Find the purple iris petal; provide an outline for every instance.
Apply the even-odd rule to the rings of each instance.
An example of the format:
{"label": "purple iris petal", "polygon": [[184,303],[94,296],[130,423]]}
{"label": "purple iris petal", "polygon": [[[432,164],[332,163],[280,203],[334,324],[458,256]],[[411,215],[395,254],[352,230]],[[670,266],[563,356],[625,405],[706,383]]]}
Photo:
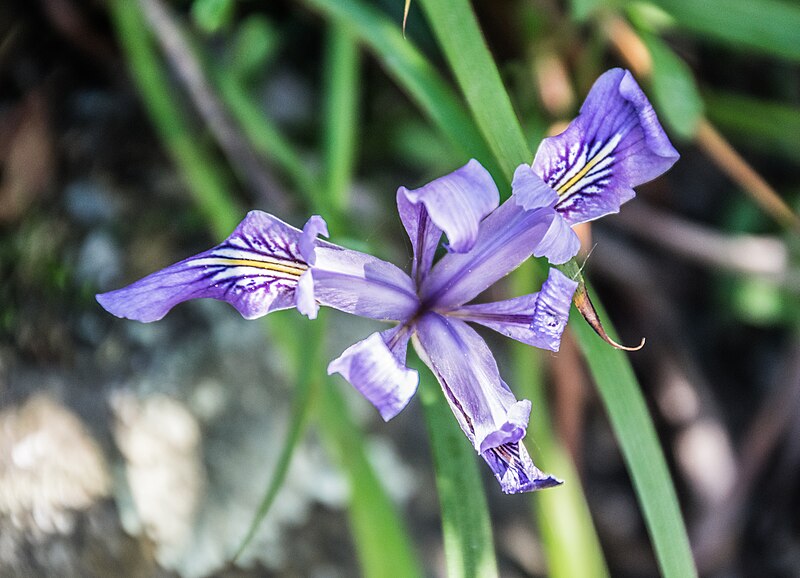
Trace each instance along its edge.
{"label": "purple iris petal", "polygon": [[[512,182],[513,200],[525,210],[530,210],[542,207],[554,208],[558,200],[558,194],[538,176],[530,166],[524,164],[517,167]],[[555,212],[556,217],[552,220],[549,228],[537,246],[533,254],[538,257],[545,256],[552,264],[563,264],[576,255],[580,247],[579,239],[567,222],[559,212]]]}
{"label": "purple iris petal", "polygon": [[484,459],[493,471],[500,484],[503,491],[508,494],[512,494],[543,489],[559,485],[564,482],[539,470],[533,463],[527,451],[521,442],[515,442],[492,448],[481,453]]}
{"label": "purple iris petal", "polygon": [[634,197],[633,187],[654,179],[670,168],[679,157],[659,123],[652,107],[629,71],[617,68],[604,73],[595,83],[585,101],[578,116],[562,134],[546,139],[541,143],[533,163],[533,168],[559,195],[560,199],[556,207],[570,225],[595,219],[619,210],[620,205]]}
{"label": "purple iris petal", "polygon": [[408,319],[417,311],[419,304],[414,283],[406,274],[394,265],[367,254],[343,248],[324,241],[318,241],[315,251],[316,261],[312,271],[315,297],[320,304],[361,316],[375,319],[401,321]]}
{"label": "purple iris petal", "polygon": [[556,258],[578,248],[572,241],[572,232],[543,245],[554,222],[562,220],[553,208],[545,207],[525,210],[517,201],[516,194],[482,221],[478,239],[470,252],[462,254],[448,253],[436,264],[421,285],[420,294],[424,307],[444,311],[470,301],[494,283],[515,269],[532,255],[540,256],[546,253]]}
{"label": "purple iris petal", "polygon": [[442,230],[434,224],[423,204],[414,204],[409,201],[405,193],[406,189],[402,187],[397,191],[397,207],[402,222],[411,242],[413,251],[413,258],[411,275],[418,285],[430,271],[435,253],[442,235]]}
{"label": "purple iris petal", "polygon": [[529,402],[518,402],[508,387],[500,377],[496,362],[484,340],[463,321],[442,316],[435,313],[426,313],[416,324],[416,344],[420,356],[435,374],[462,429],[478,451],[484,451],[495,445],[517,441],[524,436],[530,407]]}
{"label": "purple iris petal", "polygon": [[557,193],[548,185],[543,180],[528,164],[521,164],[516,168],[512,181],[512,190],[515,203],[526,210],[532,210],[538,208],[554,208],[559,199]]}
{"label": "purple iris petal", "polygon": [[230,303],[247,319],[257,318],[275,310],[290,308],[296,306],[296,289],[301,276],[309,269],[298,245],[303,237],[308,239],[306,253],[313,256],[313,246],[308,234],[302,232],[271,215],[258,211],[251,211],[226,241],[212,249],[158,271],[122,289],[97,295],[97,299],[104,308],[116,316],[147,322],[159,320],[177,304],[193,298],[212,298]]}
{"label": "purple iris petal", "polygon": [[539,292],[503,301],[463,306],[449,313],[464,320],[479,323],[511,338],[536,347],[553,351],[558,351],[562,334],[567,322],[572,298],[578,284],[556,269],[551,268],[547,279]]}
{"label": "purple iris petal", "polygon": [[319,309],[319,305],[315,299],[314,288],[314,282],[311,269],[307,269],[300,277],[296,289],[296,306],[299,312],[311,319],[316,319]]}
{"label": "purple iris petal", "polygon": [[516,493],[549,487],[561,483],[557,479],[543,473],[534,466],[521,442],[526,432],[530,410],[530,402],[526,400],[518,402],[500,377],[493,357],[485,342],[465,322],[428,312],[417,323],[416,343],[420,356],[435,374],[463,431],[492,469],[505,493]]}
{"label": "purple iris petal", "polygon": [[329,234],[326,221],[320,216],[314,215],[308,219],[303,228],[301,237],[298,241],[298,246],[300,253],[309,265],[315,265],[315,249],[317,242],[317,237],[321,235],[327,238]]}
{"label": "purple iris petal", "polygon": [[407,404],[416,391],[419,377],[417,371],[407,368],[405,364],[407,345],[411,334],[410,327],[401,325],[380,333],[374,333],[367,338],[351,346],[328,365],[328,374],[339,373],[357,389],[377,408],[384,420],[388,421],[399,413]]}
{"label": "purple iris petal", "polygon": [[418,280],[423,278],[429,268],[442,231],[447,235],[450,250],[459,253],[468,252],[477,238],[480,220],[497,207],[499,202],[499,192],[491,176],[479,162],[472,159],[466,165],[415,190],[399,187],[397,195],[400,215],[413,246],[414,254],[414,269],[411,274]]}
{"label": "purple iris petal", "polygon": [[466,165],[415,190],[400,187],[398,194],[403,196],[414,205],[422,204],[435,224],[446,233],[451,250],[458,252],[468,251],[475,241],[481,219],[495,209],[499,203],[499,192],[490,174],[478,161],[472,159]]}

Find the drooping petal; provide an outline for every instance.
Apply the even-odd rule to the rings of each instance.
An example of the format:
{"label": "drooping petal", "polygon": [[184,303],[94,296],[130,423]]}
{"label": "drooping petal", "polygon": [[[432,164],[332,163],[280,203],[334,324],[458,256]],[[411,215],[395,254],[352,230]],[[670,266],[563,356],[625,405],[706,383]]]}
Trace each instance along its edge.
{"label": "drooping petal", "polygon": [[[301,277],[308,269],[308,258],[313,258],[313,236],[325,228],[321,217],[311,217],[315,224],[308,232],[302,232],[271,215],[258,211],[251,211],[237,227],[228,239],[216,247],[154,273],[122,289],[97,295],[97,299],[104,308],[116,316],[147,322],[159,320],[177,304],[194,298],[212,298],[230,303],[247,319],[257,318],[275,310],[295,307],[297,303],[297,286]],[[301,242],[306,246],[302,251],[299,246]]]}
{"label": "drooping petal", "polygon": [[[563,219],[550,207],[523,208],[529,199],[524,196],[519,198],[515,191],[510,199],[482,221],[477,241],[470,252],[463,254],[451,253],[444,256],[433,268],[421,285],[420,294],[424,307],[445,311],[470,301],[494,283],[515,269],[530,256],[545,256],[555,263],[565,262],[577,252],[579,243],[574,233],[562,223]],[[547,186],[540,182],[541,188]]]}
{"label": "drooping petal", "polygon": [[315,215],[310,217],[304,226],[300,237],[298,241],[298,248],[301,255],[306,261],[308,265],[314,265],[316,259],[315,254],[315,250],[317,243],[317,237],[321,235],[327,238],[329,235],[327,224],[321,216]]}
{"label": "drooping petal", "polygon": [[398,414],[408,403],[416,391],[419,377],[417,371],[405,366],[407,346],[411,333],[409,326],[399,325],[384,332],[376,333],[346,349],[339,357],[331,362],[328,367],[328,374],[339,373],[348,381],[376,407],[386,422]]}
{"label": "drooping petal", "polygon": [[500,484],[503,491],[507,494],[512,494],[543,489],[559,485],[563,482],[551,475],[544,473],[534,465],[522,442],[516,442],[495,447],[481,453],[481,455],[493,471]]}
{"label": "drooping petal", "polygon": [[351,250],[320,240],[315,248],[316,262],[312,269],[312,274],[314,281],[314,296],[320,304],[365,317],[382,320],[404,321],[412,316],[418,308],[419,304],[414,283],[402,270],[387,262],[367,254]]}
{"label": "drooping petal", "polygon": [[491,176],[479,162],[472,159],[466,165],[415,190],[399,187],[397,194],[397,203],[401,219],[412,243],[414,254],[412,276],[419,281],[423,279],[430,268],[442,231],[447,235],[450,250],[459,253],[468,251],[476,241],[480,221],[499,205],[499,192]]}
{"label": "drooping petal", "polygon": [[556,207],[570,225],[592,220],[619,210],[620,205],[634,197],[633,187],[654,179],[670,168],[679,157],[662,128],[651,105],[629,71],[617,68],[604,73],[595,83],[587,97],[578,116],[562,134],[546,139],[541,143],[533,163],[533,169],[558,193],[560,198]]}
{"label": "drooping petal", "polygon": [[429,312],[419,320],[414,342],[420,356],[434,373],[460,426],[473,445],[489,465],[506,493],[515,493],[546,488],[561,483],[557,479],[543,473],[534,466],[521,442],[525,435],[531,408],[529,400],[517,401],[499,375],[495,361],[485,342],[464,322]]}
{"label": "drooping petal", "polygon": [[553,351],[558,351],[562,334],[567,322],[572,298],[578,284],[556,269],[551,268],[547,279],[539,292],[503,301],[462,306],[448,314],[464,320],[479,323],[511,338],[536,347]]}
{"label": "drooping petal", "polygon": [[531,405],[527,400],[517,401],[508,387],[500,377],[494,357],[483,339],[463,321],[428,312],[417,321],[414,342],[420,356],[435,374],[462,429],[478,452],[483,452],[494,446],[518,441],[524,437]]}

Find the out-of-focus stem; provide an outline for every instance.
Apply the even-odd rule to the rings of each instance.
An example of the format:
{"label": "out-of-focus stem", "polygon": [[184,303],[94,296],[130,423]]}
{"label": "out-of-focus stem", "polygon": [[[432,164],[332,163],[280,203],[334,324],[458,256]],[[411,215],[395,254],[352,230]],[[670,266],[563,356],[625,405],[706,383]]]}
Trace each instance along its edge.
{"label": "out-of-focus stem", "polygon": [[167,6],[159,0],[139,0],[138,4],[145,15],[167,58],[177,73],[200,114],[224,152],[229,162],[245,185],[268,200],[272,209],[286,209],[289,203],[280,192],[277,183],[264,169],[259,160],[220,102],[178,21]]}
{"label": "out-of-focus stem", "polygon": [[324,151],[327,176],[325,204],[334,209],[337,214],[343,213],[347,208],[355,155],[358,100],[358,67],[359,63],[358,48],[355,38],[349,30],[338,24],[333,24],[330,28],[326,47],[325,86],[325,128]]}
{"label": "out-of-focus stem", "polygon": [[216,159],[201,144],[191,129],[180,105],[170,89],[170,84],[161,61],[136,3],[125,0],[112,0],[109,5],[114,24],[143,103],[161,139],[186,181],[198,207],[218,237],[223,238],[233,230],[243,214],[236,205],[228,193],[233,187],[224,171],[220,169]]}
{"label": "out-of-focus stem", "polygon": [[744,189],[762,208],[766,212],[783,225],[800,232],[800,219],[760,174],[753,169],[707,119],[701,119],[698,125],[696,141],[699,146],[717,165],[724,172]]}

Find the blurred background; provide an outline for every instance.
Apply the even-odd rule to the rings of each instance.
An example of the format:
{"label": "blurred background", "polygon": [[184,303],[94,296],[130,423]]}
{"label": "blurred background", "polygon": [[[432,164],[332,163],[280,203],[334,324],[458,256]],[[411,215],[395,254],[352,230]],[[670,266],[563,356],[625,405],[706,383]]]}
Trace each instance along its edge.
{"label": "blurred background", "polygon": [[[300,226],[312,211],[326,214],[334,241],[406,265],[411,255],[393,204],[398,185],[416,187],[465,163],[484,143],[454,142],[420,94],[441,106],[462,102],[422,4],[411,2],[403,40],[403,0],[33,0],[0,2],[0,576],[281,576],[344,577],[373,574],[364,561],[370,539],[382,543],[381,527],[360,524],[387,503],[400,517],[421,575],[446,576],[436,484],[422,411],[417,400],[388,425],[343,380],[324,376],[327,361],[376,328],[371,322],[331,313],[322,339],[293,311],[272,314],[268,325],[245,321],[222,302],[182,304],[161,322],[147,325],[116,319],[101,309],[93,297],[218,243],[250,208],[259,208]],[[638,199],[586,231],[586,272],[625,344],[648,343],[630,355],[675,484],[697,566],[704,577],[800,576],[800,385],[798,231],[800,180],[800,5],[786,0],[620,1],[475,0],[474,9],[532,150],[574,117],[593,80],[611,66],[629,67],[646,90],[682,158],[667,175],[639,189]],[[541,356],[545,389],[532,421],[549,419],[548,432],[575,470],[561,471],[529,431],[536,463],[571,483],[589,515],[565,511],[601,546],[601,561],[572,576],[657,576],[659,571],[631,479],[590,374],[569,330],[558,354]],[[557,575],[546,512],[531,496],[504,496],[481,465],[501,577]],[[523,398],[526,385],[511,378],[515,357],[507,342],[486,334],[512,387]],[[272,482],[278,492],[247,548],[232,562]],[[331,389],[339,406],[318,402]],[[306,395],[316,381],[324,393]]]}

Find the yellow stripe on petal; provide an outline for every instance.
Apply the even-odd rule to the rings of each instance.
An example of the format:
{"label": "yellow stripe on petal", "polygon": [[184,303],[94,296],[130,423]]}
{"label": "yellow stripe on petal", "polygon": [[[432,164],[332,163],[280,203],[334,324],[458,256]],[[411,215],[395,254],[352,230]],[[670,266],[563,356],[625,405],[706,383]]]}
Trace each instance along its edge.
{"label": "yellow stripe on petal", "polygon": [[299,277],[308,269],[307,265],[300,263],[268,258],[260,259],[220,258],[207,258],[198,260],[195,264],[206,266],[243,267],[249,267],[292,276]]}
{"label": "yellow stripe on petal", "polygon": [[572,193],[580,189],[581,181],[595,168],[602,162],[610,157],[612,153],[621,139],[621,136],[617,134],[581,168],[564,182],[557,184],[555,188],[559,195],[563,197],[568,196]]}

